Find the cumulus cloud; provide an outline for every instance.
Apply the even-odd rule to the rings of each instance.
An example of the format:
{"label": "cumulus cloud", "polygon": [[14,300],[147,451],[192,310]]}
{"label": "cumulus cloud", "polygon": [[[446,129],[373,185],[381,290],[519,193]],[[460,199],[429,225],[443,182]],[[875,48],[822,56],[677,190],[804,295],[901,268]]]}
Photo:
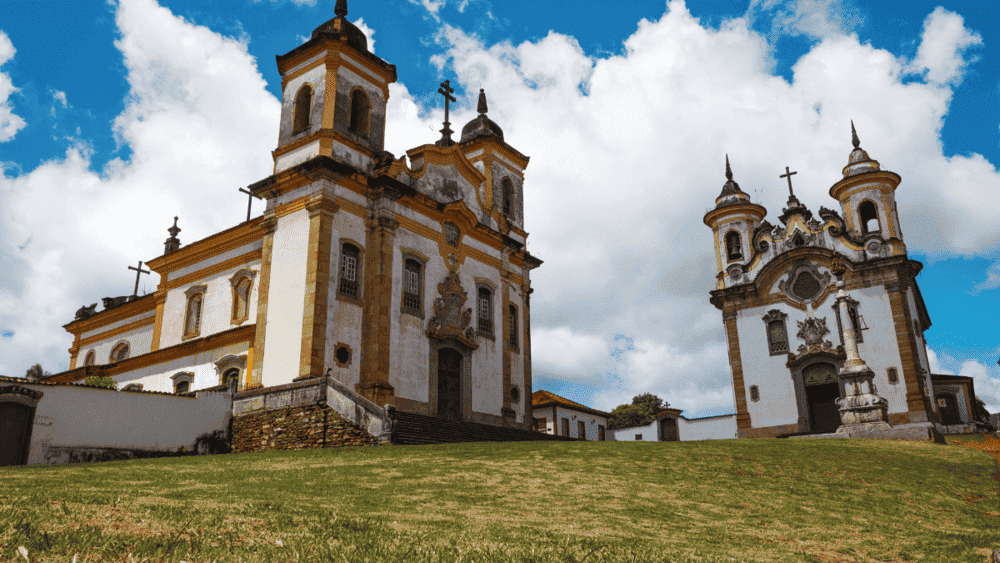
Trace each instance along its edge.
{"label": "cumulus cloud", "polygon": [[980,399],[985,403],[987,411],[994,413],[1000,412],[1000,370],[993,368],[989,368],[975,360],[970,360],[962,363],[961,367],[959,371],[959,375],[973,378],[976,397]]}
{"label": "cumulus cloud", "polygon": [[[68,368],[69,335],[61,328],[79,306],[99,301],[99,297],[126,294],[132,290],[132,274],[126,267],[160,254],[173,216],[180,215],[181,241],[188,243],[244,221],[245,199],[236,189],[271,174],[271,156],[280,108],[278,101],[265,90],[265,83],[244,43],[191,24],[150,0],[123,0],[117,5],[116,22],[121,35],[116,44],[123,57],[129,89],[125,110],[114,121],[115,135],[133,151],[130,160],[113,159],[100,171],[91,170],[91,150],[84,140],[72,144],[63,157],[46,162],[26,174],[0,176],[0,267],[13,275],[0,277],[0,374],[19,375],[35,361],[54,372]],[[144,278],[141,288],[155,290],[156,274]]]}
{"label": "cumulus cloud", "polygon": [[746,17],[753,23],[764,21],[770,25],[769,37],[773,39],[781,35],[804,35],[815,40],[849,33],[864,22],[859,10],[844,0],[790,0],[783,2],[775,0],[753,0],[747,10]]}
{"label": "cumulus cloud", "polygon": [[978,293],[978,292],[991,289],[995,289],[1000,287],[1000,259],[991,264],[985,273],[985,280],[974,285],[974,291]]}
{"label": "cumulus cloud", "polygon": [[976,56],[966,59],[964,54],[970,47],[982,45],[982,38],[978,32],[966,28],[962,16],[939,6],[924,20],[923,32],[916,58],[911,62],[910,71],[924,74],[930,83],[960,85],[966,67],[977,60]]}
{"label": "cumulus cloud", "polygon": [[[14,114],[10,96],[18,91],[7,74],[0,72],[0,142],[5,142],[11,140],[17,132],[26,126],[26,122],[20,117]],[[12,59],[16,51],[8,36],[0,29],[0,68]]]}
{"label": "cumulus cloud", "polygon": [[[413,4],[423,6],[427,11],[429,16],[433,18],[436,21],[440,22],[441,20],[439,13],[441,9],[445,4],[447,0],[408,0]],[[462,7],[464,10],[464,5]]]}
{"label": "cumulus cloud", "polygon": [[375,42],[373,38],[374,30],[365,24],[363,18],[359,18],[357,21],[353,22],[364,34],[367,40],[367,45],[369,50],[374,54],[375,52],[374,46]]}
{"label": "cumulus cloud", "polygon": [[60,103],[62,108],[69,108],[67,98],[65,92],[61,91],[54,91],[52,95],[54,100],[59,103]]}

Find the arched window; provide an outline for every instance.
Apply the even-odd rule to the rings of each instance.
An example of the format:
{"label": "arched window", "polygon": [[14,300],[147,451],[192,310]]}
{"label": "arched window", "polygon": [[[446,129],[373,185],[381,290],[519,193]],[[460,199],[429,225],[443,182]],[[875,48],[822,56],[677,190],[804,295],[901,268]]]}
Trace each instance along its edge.
{"label": "arched window", "polygon": [[404,263],[403,276],[403,300],[402,309],[405,313],[420,315],[422,312],[422,267],[419,261],[412,258],[407,258]]}
{"label": "arched window", "polygon": [[193,373],[181,372],[172,376],[173,384],[173,392],[176,394],[186,393],[190,392],[193,378]]}
{"label": "arched window", "polygon": [[254,276],[256,272],[245,269],[240,269],[230,280],[232,287],[232,311],[231,324],[240,324],[246,321],[249,316],[250,295]]}
{"label": "arched window", "polygon": [[788,352],[789,348],[786,321],[787,315],[779,310],[773,309],[766,314],[763,318],[765,325],[769,347],[769,351],[770,355],[780,355]]}
{"label": "arched window", "polygon": [[477,327],[479,332],[492,337],[493,332],[492,293],[490,289],[485,287],[479,287],[477,301]]}
{"label": "arched window", "polygon": [[725,238],[727,253],[727,257],[729,261],[742,259],[742,255],[741,236],[735,231],[730,231]]}
{"label": "arched window", "polygon": [[359,298],[359,293],[358,272],[360,251],[355,245],[348,243],[344,243],[342,247],[340,267],[340,281],[339,290],[340,294],[353,298]]}
{"label": "arched window", "polygon": [[91,366],[95,365],[96,361],[96,354],[94,350],[90,350],[86,355],[84,365],[87,366]]}
{"label": "arched window", "polygon": [[239,367],[233,367],[225,371],[222,377],[222,384],[228,384],[234,381],[239,382],[241,371]]}
{"label": "arched window", "polygon": [[190,338],[200,335],[200,327],[204,297],[206,286],[201,285],[189,288],[186,292],[188,299],[185,315],[184,331],[183,338]]}
{"label": "arched window", "polygon": [[512,303],[509,307],[509,327],[510,329],[509,340],[510,349],[517,350],[518,346],[518,323],[517,308]]}
{"label": "arched window", "polygon": [[457,227],[452,223],[448,222],[444,224],[444,230],[446,238],[446,243],[450,246],[458,246],[459,237],[460,233]]}
{"label": "arched window", "polygon": [[861,230],[863,234],[880,231],[880,227],[876,205],[869,200],[865,200],[858,206],[858,212],[861,224]]}
{"label": "arched window", "polygon": [[369,122],[370,104],[367,96],[361,89],[357,89],[352,92],[351,97],[350,122],[349,127],[350,131],[362,136],[367,136],[369,129]]}
{"label": "arched window", "polygon": [[310,114],[312,98],[312,89],[308,84],[301,87],[295,98],[294,107],[293,134],[298,133],[310,127]]}
{"label": "arched window", "polygon": [[113,347],[109,358],[109,362],[120,362],[128,359],[130,352],[130,348],[128,342],[120,342]]}
{"label": "arched window", "polygon": [[513,185],[510,179],[506,177],[504,177],[501,182],[502,192],[502,200],[501,205],[502,211],[505,215],[510,216],[513,214],[514,204],[514,192]]}

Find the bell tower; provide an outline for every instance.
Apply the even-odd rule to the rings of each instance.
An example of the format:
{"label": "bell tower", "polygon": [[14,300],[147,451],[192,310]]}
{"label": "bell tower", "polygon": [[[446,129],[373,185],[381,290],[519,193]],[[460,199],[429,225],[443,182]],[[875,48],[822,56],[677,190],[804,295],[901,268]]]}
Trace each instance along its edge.
{"label": "bell tower", "polygon": [[289,52],[276,57],[278,69],[282,77],[282,106],[277,149],[272,152],[275,174],[321,154],[370,172],[374,160],[383,151],[386,106],[389,95],[388,86],[397,80],[395,67],[368,51],[366,35],[347,19],[347,0],[337,0],[334,17],[313,30],[310,40]]}
{"label": "bell tower", "polygon": [[716,207],[708,212],[703,219],[706,225],[712,228],[716,248],[719,284],[718,289],[724,289],[726,272],[735,266],[742,270],[748,265],[752,254],[752,234],[766,215],[766,210],[763,206],[751,202],[748,194],[744,193],[733,179],[733,175],[727,155],[726,160],[726,182],[716,202]]}
{"label": "bell tower", "polygon": [[863,240],[879,237],[886,241],[893,255],[905,255],[906,251],[901,232],[894,194],[901,180],[900,176],[893,172],[881,170],[878,162],[870,158],[866,151],[860,148],[860,142],[852,121],[852,141],[854,148],[849,157],[848,165],[843,168],[843,179],[834,184],[829,191],[830,196],[839,201],[847,230],[853,234],[855,239]]}

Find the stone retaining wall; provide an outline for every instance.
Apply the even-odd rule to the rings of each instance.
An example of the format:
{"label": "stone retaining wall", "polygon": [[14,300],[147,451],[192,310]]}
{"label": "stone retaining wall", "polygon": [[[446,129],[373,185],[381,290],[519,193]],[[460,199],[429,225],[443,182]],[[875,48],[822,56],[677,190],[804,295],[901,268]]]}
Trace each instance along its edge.
{"label": "stone retaining wall", "polygon": [[234,418],[232,448],[234,453],[331,447],[378,445],[378,440],[370,435],[364,430],[349,422],[324,403],[306,405],[253,412]]}

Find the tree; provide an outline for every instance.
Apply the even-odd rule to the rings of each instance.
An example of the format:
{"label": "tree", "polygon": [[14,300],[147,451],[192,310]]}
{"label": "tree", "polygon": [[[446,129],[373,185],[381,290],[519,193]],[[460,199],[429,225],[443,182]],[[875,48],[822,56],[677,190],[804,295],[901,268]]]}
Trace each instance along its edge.
{"label": "tree", "polygon": [[85,385],[89,386],[113,389],[117,390],[117,382],[109,376],[89,376],[84,379]]}
{"label": "tree", "polygon": [[28,369],[25,375],[27,379],[37,380],[41,380],[43,377],[52,375],[51,373],[44,371],[40,365],[41,364],[36,363]]}
{"label": "tree", "polygon": [[609,421],[609,428],[613,429],[645,425],[653,421],[657,413],[667,408],[669,404],[653,394],[647,393],[633,397],[631,405],[620,405],[611,412],[612,417]]}

